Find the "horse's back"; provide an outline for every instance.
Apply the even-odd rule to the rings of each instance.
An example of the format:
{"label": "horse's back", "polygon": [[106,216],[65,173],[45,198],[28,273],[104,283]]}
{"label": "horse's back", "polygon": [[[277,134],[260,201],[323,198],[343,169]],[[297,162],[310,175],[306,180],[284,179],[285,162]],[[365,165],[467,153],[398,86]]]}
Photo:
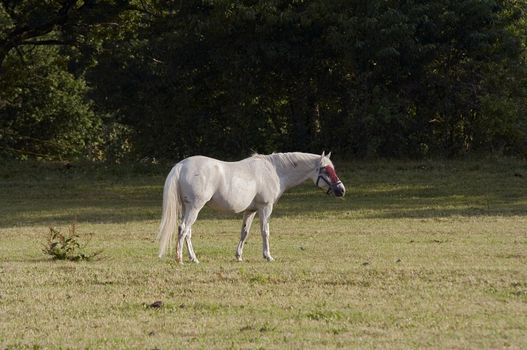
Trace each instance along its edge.
{"label": "horse's back", "polygon": [[236,212],[240,212],[249,209],[256,209],[257,201],[262,200],[262,190],[264,193],[267,187],[262,185],[262,181],[272,181],[268,166],[260,160],[251,158],[236,162],[227,162],[203,156],[193,156],[183,160],[176,165],[179,169],[179,188],[181,192],[183,203],[195,203],[199,206],[208,202],[214,208]]}

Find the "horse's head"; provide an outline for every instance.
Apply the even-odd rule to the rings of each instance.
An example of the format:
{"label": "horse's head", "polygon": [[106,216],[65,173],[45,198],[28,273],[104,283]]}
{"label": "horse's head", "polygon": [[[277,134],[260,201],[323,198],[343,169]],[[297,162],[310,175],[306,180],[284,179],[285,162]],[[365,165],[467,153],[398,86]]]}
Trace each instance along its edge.
{"label": "horse's head", "polygon": [[325,190],[327,194],[333,194],[337,197],[343,197],[345,193],[345,187],[338,177],[335,171],[333,164],[330,159],[331,152],[326,155],[324,151],[321,156],[319,165],[317,166],[316,173],[314,180],[316,186]]}

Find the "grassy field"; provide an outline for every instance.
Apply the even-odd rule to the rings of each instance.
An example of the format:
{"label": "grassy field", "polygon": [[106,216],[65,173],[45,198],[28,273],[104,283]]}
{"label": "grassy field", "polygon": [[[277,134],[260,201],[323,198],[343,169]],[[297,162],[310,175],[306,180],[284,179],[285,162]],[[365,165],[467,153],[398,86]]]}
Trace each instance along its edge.
{"label": "grassy field", "polygon": [[[285,194],[275,209],[271,222],[271,251],[276,261],[268,264],[261,257],[261,237],[254,224],[241,264],[234,257],[242,217],[204,210],[194,227],[193,240],[200,264],[176,265],[172,257],[160,260],[153,239],[159,223],[163,180],[169,168],[160,166],[109,167],[78,165],[69,170],[58,164],[11,163],[0,166],[0,349],[166,349],[189,348],[218,349],[315,349],[348,348],[371,349],[527,349],[527,162],[507,160],[457,162],[336,162],[337,171],[349,190],[343,201],[327,196],[308,183]],[[51,225],[62,230],[75,221],[80,234],[94,233],[89,250],[104,249],[100,260],[80,262],[52,261],[41,251]],[[150,307],[156,300],[164,303],[159,309]]]}

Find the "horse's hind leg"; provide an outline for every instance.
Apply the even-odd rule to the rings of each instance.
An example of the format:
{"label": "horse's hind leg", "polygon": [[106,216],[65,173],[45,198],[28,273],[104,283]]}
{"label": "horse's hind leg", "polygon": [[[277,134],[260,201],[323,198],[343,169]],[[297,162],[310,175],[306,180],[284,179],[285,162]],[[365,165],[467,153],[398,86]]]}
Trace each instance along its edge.
{"label": "horse's hind leg", "polygon": [[199,212],[201,210],[202,206],[198,207],[185,208],[185,210],[181,225],[180,224],[178,235],[178,242],[176,250],[176,259],[179,263],[183,263],[183,241],[186,240],[188,249],[191,256],[191,261],[197,262],[195,254],[192,247],[191,238],[191,228],[193,224],[196,220]]}
{"label": "horse's hind leg", "polygon": [[192,229],[191,228],[185,238],[189,255],[190,261],[195,263],[199,263],[199,261],[196,256],[194,251],[193,248],[191,240],[192,233]]}
{"label": "horse's hind leg", "polygon": [[238,244],[236,252],[236,257],[238,261],[242,261],[243,248],[248,236],[252,222],[256,213],[255,211],[246,211],[244,214],[243,221],[240,238],[239,244]]}

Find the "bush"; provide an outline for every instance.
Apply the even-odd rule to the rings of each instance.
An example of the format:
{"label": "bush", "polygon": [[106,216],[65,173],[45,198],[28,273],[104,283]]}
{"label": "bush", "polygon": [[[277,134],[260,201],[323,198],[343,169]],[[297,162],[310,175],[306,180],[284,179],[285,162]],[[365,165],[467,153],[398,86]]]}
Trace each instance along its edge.
{"label": "bush", "polygon": [[96,251],[88,254],[85,250],[92,237],[91,233],[88,240],[83,245],[80,241],[80,236],[77,232],[75,223],[71,225],[68,228],[68,233],[64,234],[52,227],[49,228],[49,234],[43,250],[44,253],[51,256],[53,260],[85,261],[89,261],[98,256],[103,250]]}

